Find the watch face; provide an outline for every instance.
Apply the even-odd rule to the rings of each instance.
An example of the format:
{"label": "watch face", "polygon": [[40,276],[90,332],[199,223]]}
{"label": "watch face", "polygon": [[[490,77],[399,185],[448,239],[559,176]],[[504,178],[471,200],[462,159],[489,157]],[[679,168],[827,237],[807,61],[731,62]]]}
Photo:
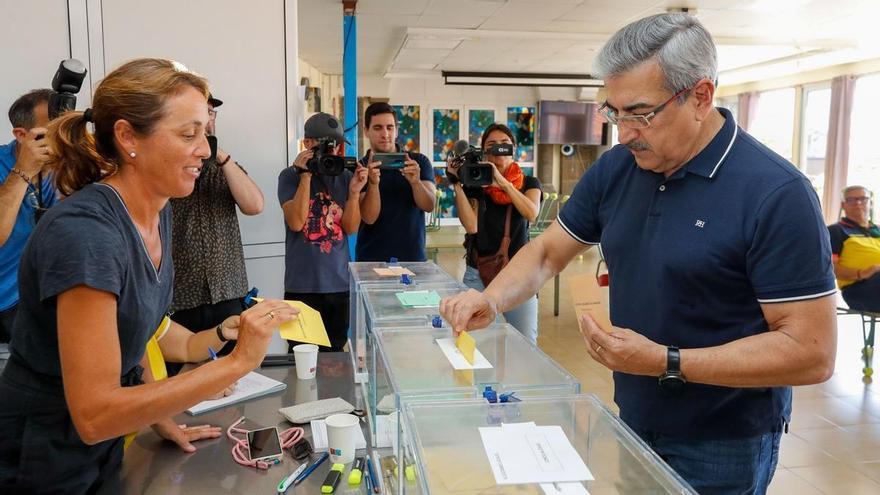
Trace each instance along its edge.
{"label": "watch face", "polygon": [[680,394],[686,382],[680,375],[671,375],[664,375],[659,378],[659,384],[662,390],[669,394]]}

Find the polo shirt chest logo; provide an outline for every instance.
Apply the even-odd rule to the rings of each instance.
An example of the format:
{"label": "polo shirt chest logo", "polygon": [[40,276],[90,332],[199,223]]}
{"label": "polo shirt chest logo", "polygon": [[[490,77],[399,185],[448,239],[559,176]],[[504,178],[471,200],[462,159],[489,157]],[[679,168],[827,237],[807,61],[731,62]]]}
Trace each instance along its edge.
{"label": "polo shirt chest logo", "polygon": [[706,222],[705,220],[697,219],[695,223],[695,226],[699,228],[704,228],[705,224],[706,226]]}

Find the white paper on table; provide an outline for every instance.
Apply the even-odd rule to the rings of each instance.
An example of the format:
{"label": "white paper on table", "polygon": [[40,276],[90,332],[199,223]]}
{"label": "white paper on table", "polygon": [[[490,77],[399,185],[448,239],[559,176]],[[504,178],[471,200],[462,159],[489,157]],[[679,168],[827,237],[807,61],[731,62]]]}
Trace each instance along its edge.
{"label": "white paper on table", "polygon": [[206,400],[191,407],[186,411],[191,415],[195,415],[208,412],[247,400],[264,396],[285,389],[287,385],[283,383],[255,372],[251,372],[238,380],[231,395],[215,400]]}
{"label": "white paper on table", "polygon": [[[328,447],[328,435],[325,420],[314,420],[310,422],[311,428],[313,450],[317,452],[327,451]],[[355,441],[355,449],[366,449],[366,441],[362,429],[358,426]]]}
{"label": "white paper on table", "polygon": [[542,483],[540,486],[546,495],[589,495],[589,493],[583,485],[579,482],[570,482],[566,483]]}
{"label": "white paper on table", "polygon": [[485,450],[496,481],[499,485],[565,482],[593,480],[592,474],[559,426],[543,426],[531,428],[515,425],[512,429],[510,424],[506,427],[483,427],[479,429]]}
{"label": "white paper on table", "polygon": [[459,370],[486,369],[490,369],[494,367],[477,348],[474,352],[474,364],[468,362],[457,347],[454,338],[441,338],[436,341],[441,350],[447,358],[454,369]]}

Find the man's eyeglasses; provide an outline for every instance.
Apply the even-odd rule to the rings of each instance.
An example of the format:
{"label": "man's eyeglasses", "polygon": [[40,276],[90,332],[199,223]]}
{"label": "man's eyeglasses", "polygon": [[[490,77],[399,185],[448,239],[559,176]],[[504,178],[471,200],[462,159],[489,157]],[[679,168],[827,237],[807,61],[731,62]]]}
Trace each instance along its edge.
{"label": "man's eyeglasses", "polygon": [[646,114],[636,114],[620,116],[616,111],[609,108],[606,101],[599,109],[599,113],[611,124],[626,128],[637,129],[648,128],[651,124],[651,120],[676,98],[693,88],[687,88],[680,91],[661,104],[656,107]]}
{"label": "man's eyeglasses", "polygon": [[870,201],[870,197],[865,196],[861,196],[859,197],[847,197],[844,199],[845,203],[850,204],[866,204]]}

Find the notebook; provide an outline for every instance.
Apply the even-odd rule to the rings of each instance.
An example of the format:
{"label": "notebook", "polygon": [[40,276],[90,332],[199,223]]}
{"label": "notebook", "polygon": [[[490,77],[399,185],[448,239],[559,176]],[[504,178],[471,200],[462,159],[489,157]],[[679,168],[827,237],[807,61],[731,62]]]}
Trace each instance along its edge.
{"label": "notebook", "polygon": [[212,411],[248,400],[264,396],[273,393],[284,390],[287,386],[286,384],[270,378],[255,372],[251,372],[239,380],[232,394],[224,398],[213,400],[206,400],[189,408],[186,412],[192,415],[197,415]]}

